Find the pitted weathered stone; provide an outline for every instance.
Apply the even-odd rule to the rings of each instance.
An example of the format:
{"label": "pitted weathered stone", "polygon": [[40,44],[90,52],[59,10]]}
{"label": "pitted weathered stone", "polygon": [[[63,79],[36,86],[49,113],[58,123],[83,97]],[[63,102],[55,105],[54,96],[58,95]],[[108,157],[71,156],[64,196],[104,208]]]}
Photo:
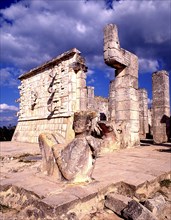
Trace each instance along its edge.
{"label": "pitted weathered stone", "polygon": [[121,123],[123,122],[128,125],[126,130],[130,129],[127,133],[129,137],[125,137],[125,141],[123,141],[124,145],[128,147],[136,146],[139,142],[139,111],[138,88],[138,59],[136,55],[129,52],[125,50],[120,47],[117,26],[113,24],[110,24],[105,27],[104,32],[104,60],[106,64],[116,69],[115,74],[115,80],[110,83],[109,100],[109,119],[117,123]]}
{"label": "pitted weathered stone", "polygon": [[94,92],[94,87],[90,86],[87,86],[87,100],[88,98],[87,103],[87,108],[91,110],[95,109],[94,108],[94,97],[95,99]]}
{"label": "pitted weathered stone", "polygon": [[147,134],[149,129],[148,126],[148,95],[146,90],[144,89],[140,89],[138,90],[139,94],[139,122],[140,128],[139,135],[140,133],[140,138],[146,138],[146,134]]}
{"label": "pitted weathered stone", "polygon": [[155,143],[163,143],[168,141],[170,130],[170,104],[169,85],[169,75],[167,71],[161,70],[163,71],[154,72],[152,76],[153,95],[152,114],[153,115],[152,119],[153,135],[153,139]]}
{"label": "pitted weathered stone", "polygon": [[80,55],[80,51],[75,48],[62,54],[50,61],[38,67],[33,69],[19,77],[21,81],[21,86],[19,87],[20,93],[20,107],[18,123],[13,139],[14,141],[29,142],[38,142],[38,137],[41,132],[49,132],[53,133],[56,132],[61,134],[68,140],[72,140],[74,137],[74,133],[71,126],[74,112],[87,109],[87,100],[86,77],[87,68],[85,64],[85,59]]}

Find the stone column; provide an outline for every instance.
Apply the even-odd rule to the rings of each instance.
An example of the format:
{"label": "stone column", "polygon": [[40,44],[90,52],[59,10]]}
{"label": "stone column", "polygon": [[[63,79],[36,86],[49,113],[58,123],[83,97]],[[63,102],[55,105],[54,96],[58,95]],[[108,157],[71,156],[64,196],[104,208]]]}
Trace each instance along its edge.
{"label": "stone column", "polygon": [[145,137],[146,139],[146,135],[148,132],[148,98],[147,91],[144,89],[140,89],[138,90],[139,94],[139,119],[140,131],[139,129],[140,138],[144,139]]}
{"label": "stone column", "polygon": [[149,126],[148,132],[150,136],[153,135],[152,122],[152,109],[150,109],[152,108],[148,109],[148,128]]}
{"label": "stone column", "polygon": [[111,80],[110,82],[109,91],[109,104],[108,108],[109,112],[109,120],[114,121],[115,121],[115,80]]}
{"label": "stone column", "polygon": [[93,110],[94,108],[94,87],[90,86],[87,86],[87,107],[88,109]]}
{"label": "stone column", "polygon": [[152,118],[153,126],[153,139],[155,143],[163,143],[168,141],[169,133],[170,107],[169,87],[169,75],[167,71],[161,70],[163,71],[154,72],[152,76],[152,83],[153,101],[152,110],[153,120]]}
{"label": "stone column", "polygon": [[124,123],[127,131],[127,136],[123,142],[122,147],[131,147],[139,145],[139,111],[138,88],[138,60],[137,56],[121,48],[120,45],[118,35],[117,26],[113,24],[110,24],[105,27],[104,32],[104,60],[106,64],[116,69],[115,74],[115,81],[112,85],[115,95],[115,123]]}
{"label": "stone column", "polygon": [[77,99],[79,103],[80,109],[82,111],[87,109],[87,96],[86,81],[86,75],[81,73],[83,73],[83,72],[82,68],[77,74],[77,80],[76,84],[77,86]]}

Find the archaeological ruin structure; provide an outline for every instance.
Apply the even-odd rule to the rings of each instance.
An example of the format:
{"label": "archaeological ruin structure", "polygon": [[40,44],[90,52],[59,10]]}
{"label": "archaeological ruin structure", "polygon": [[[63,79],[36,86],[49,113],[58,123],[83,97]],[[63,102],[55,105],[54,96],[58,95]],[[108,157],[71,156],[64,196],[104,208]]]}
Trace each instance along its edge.
{"label": "archaeological ruin structure", "polygon": [[68,51],[62,54],[38,67],[33,69],[19,77],[21,84],[19,87],[20,93],[20,108],[18,114],[18,123],[12,140],[23,142],[38,143],[38,138],[40,134],[45,133],[53,134],[57,136],[61,135],[68,144],[71,141],[76,137],[73,128],[74,113],[81,111],[94,111],[98,114],[94,122],[95,135],[103,139],[103,143],[107,152],[106,147],[109,143],[110,150],[139,146],[140,139],[144,139],[150,135],[154,135],[154,143],[162,143],[168,141],[170,111],[169,90],[169,74],[165,71],[160,71],[153,74],[153,99],[152,110],[148,109],[148,95],[146,90],[138,88],[138,57],[134,54],[120,47],[117,26],[113,24],[107,24],[104,29],[104,60],[107,65],[113,68],[115,78],[109,82],[109,97],[105,98],[99,96],[95,96],[94,87],[86,85],[86,77],[87,67],[84,59],[81,55],[81,52],[75,48]]}
{"label": "archaeological ruin structure", "polygon": [[86,95],[87,91],[86,86],[86,77],[85,73],[87,69],[84,58],[82,57],[77,49],[73,49],[61,55],[37,68],[33,69],[19,77],[21,81],[21,86],[19,87],[20,93],[20,107],[18,123],[16,130],[13,137],[13,140],[25,142],[38,142],[38,137],[41,132],[60,132],[66,139],[71,140],[74,134],[72,129],[73,115],[74,111],[85,110],[86,108]]}
{"label": "archaeological ruin structure", "polygon": [[154,142],[160,144],[158,143],[163,143],[168,141],[170,134],[170,105],[169,86],[169,76],[168,72],[163,70],[163,71],[154,72],[152,76],[152,90],[153,96],[152,115],[153,137]]}
{"label": "archaeological ruin structure", "polygon": [[65,139],[69,141],[73,139],[75,134],[72,128],[74,112],[83,110],[96,108],[98,113],[103,110],[107,115],[108,104],[106,99],[102,97],[104,105],[98,102],[98,97],[94,97],[94,87],[86,87],[86,73],[87,69],[84,58],[80,55],[80,51],[73,49],[38,67],[33,69],[19,77],[21,81],[21,86],[19,86],[20,94],[20,106],[18,122],[13,138],[14,141],[37,143],[39,134],[45,132],[60,133]]}
{"label": "archaeological ruin structure", "polygon": [[139,129],[140,139],[144,139],[146,138],[146,134],[149,133],[149,129],[148,124],[149,124],[148,119],[148,95],[146,90],[144,89],[140,89],[138,90],[139,94],[139,112],[140,110],[139,115],[139,127],[140,125]]}
{"label": "archaeological ruin structure", "polygon": [[109,109],[111,109],[109,117],[112,120],[116,123],[125,123],[125,129],[126,131],[124,140],[121,147],[131,147],[139,145],[139,110],[138,87],[138,57],[134,54],[121,48],[118,35],[117,25],[110,24],[105,27],[104,32],[104,59],[105,63],[115,69],[115,80],[111,82],[110,86],[109,97]]}

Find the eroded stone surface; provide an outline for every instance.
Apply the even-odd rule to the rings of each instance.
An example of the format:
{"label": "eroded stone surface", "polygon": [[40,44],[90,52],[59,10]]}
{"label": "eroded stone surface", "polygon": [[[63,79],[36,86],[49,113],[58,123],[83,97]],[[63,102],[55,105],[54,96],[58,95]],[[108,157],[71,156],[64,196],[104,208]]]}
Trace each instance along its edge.
{"label": "eroded stone surface", "polygon": [[122,215],[122,211],[128,204],[129,201],[130,203],[131,199],[131,198],[121,195],[115,193],[111,193],[107,195],[105,201],[105,206],[116,213],[121,216]]}
{"label": "eroded stone surface", "polygon": [[87,69],[84,58],[80,55],[80,51],[75,48],[64,53],[39,67],[33,69],[19,77],[21,81],[21,86],[19,86],[20,94],[20,106],[18,124],[15,132],[13,138],[16,141],[37,143],[39,134],[43,132],[59,133],[68,140],[72,140],[74,136],[72,135],[73,131],[71,126],[73,118],[73,113],[80,110],[86,110],[87,106],[86,72]]}
{"label": "eroded stone surface", "polygon": [[166,203],[166,202],[163,196],[161,195],[159,195],[155,197],[150,199],[146,200],[144,206],[148,209],[156,216],[160,214],[163,210]]}
{"label": "eroded stone surface", "polygon": [[137,220],[157,220],[149,210],[147,209],[142,205],[136,201],[134,200],[133,200],[129,202],[127,207],[123,210],[123,214],[124,218],[128,219]]}
{"label": "eroded stone surface", "polygon": [[153,138],[155,143],[162,143],[167,142],[170,134],[170,104],[169,85],[169,75],[167,71],[161,70],[163,71],[154,72],[152,76],[153,94],[153,99],[152,112],[153,118],[152,116]]}
{"label": "eroded stone surface", "polygon": [[144,89],[140,89],[138,90],[139,94],[139,120],[140,132],[139,130],[140,137],[141,139],[145,139],[146,138],[146,134],[149,132],[148,123],[148,95],[146,90]]}
{"label": "eroded stone surface", "polygon": [[122,142],[123,148],[137,146],[139,143],[139,111],[138,88],[138,60],[137,56],[125,50],[120,47],[117,26],[113,24],[108,24],[104,29],[104,60],[106,64],[116,69],[115,76],[116,76],[115,80],[111,82],[110,86],[109,99],[109,118],[117,123],[125,123],[127,127],[126,130],[128,130],[127,135],[123,137],[124,141]]}

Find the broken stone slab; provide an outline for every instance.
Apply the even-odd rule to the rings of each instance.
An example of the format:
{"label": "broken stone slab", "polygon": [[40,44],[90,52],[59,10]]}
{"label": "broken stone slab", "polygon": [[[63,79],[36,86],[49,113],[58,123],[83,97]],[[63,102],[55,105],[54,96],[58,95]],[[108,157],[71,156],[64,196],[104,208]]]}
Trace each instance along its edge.
{"label": "broken stone slab", "polygon": [[129,204],[127,203],[131,201],[131,198],[130,198],[126,196],[121,195],[116,193],[111,193],[107,195],[105,201],[105,207],[109,208],[111,210],[117,214],[120,215],[122,214],[122,210]]}
{"label": "broken stone slab", "polygon": [[157,218],[145,207],[136,201],[134,200],[133,200],[129,202],[127,207],[123,210],[123,217],[126,219],[131,220],[129,219],[134,220],[157,220]]}
{"label": "broken stone slab", "polygon": [[144,206],[148,209],[156,216],[160,214],[161,211],[162,213],[162,209],[163,210],[166,203],[166,202],[163,196],[161,195],[159,195],[155,197],[154,198],[146,200],[144,204]]}

